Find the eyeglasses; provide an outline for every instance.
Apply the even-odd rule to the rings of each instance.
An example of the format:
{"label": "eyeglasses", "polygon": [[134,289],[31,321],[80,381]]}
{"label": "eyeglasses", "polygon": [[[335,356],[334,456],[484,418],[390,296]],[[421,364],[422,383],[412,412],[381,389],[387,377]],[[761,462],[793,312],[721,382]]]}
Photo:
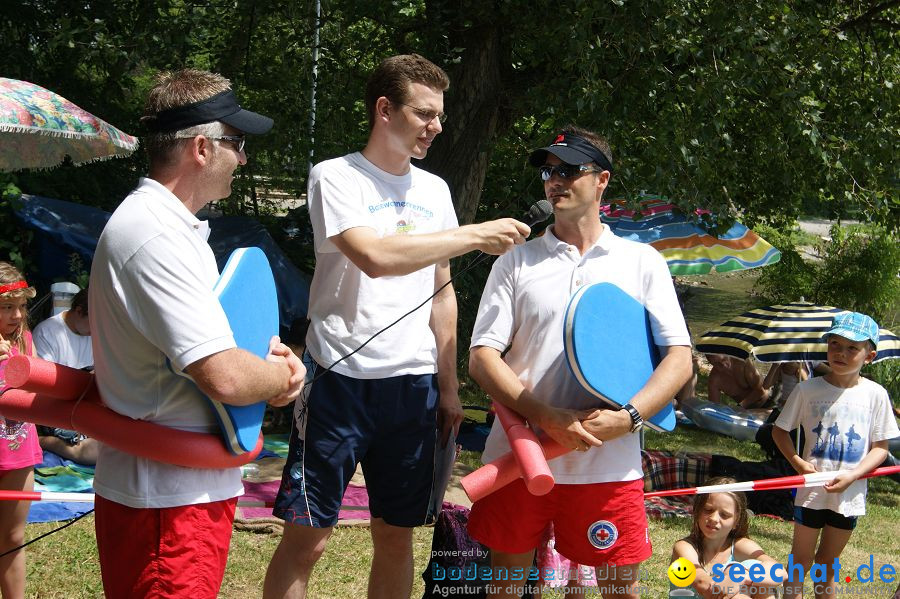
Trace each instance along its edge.
{"label": "eyeglasses", "polygon": [[236,150],[239,153],[243,152],[245,147],[246,137],[245,135],[236,135],[232,136],[226,136],[208,137],[208,139],[216,140],[227,141],[231,142],[235,144]]}
{"label": "eyeglasses", "polygon": [[555,166],[545,165],[539,167],[540,176],[542,181],[549,181],[554,174],[563,179],[572,179],[578,177],[582,174],[587,173],[594,173],[603,172],[604,169],[582,165],[572,165],[563,163]]}
{"label": "eyeglasses", "polygon": [[[245,135],[226,135],[222,136],[203,136],[208,139],[213,140],[228,141],[235,144],[236,150],[239,153],[243,152],[245,147],[246,137]],[[192,139],[198,136],[196,135],[181,135],[176,137],[176,139]]]}
{"label": "eyeglasses", "polygon": [[415,114],[421,118],[424,122],[429,123],[433,121],[436,118],[442,123],[446,122],[447,118],[446,114],[442,112],[437,112],[424,109],[400,102],[397,103],[412,109]]}

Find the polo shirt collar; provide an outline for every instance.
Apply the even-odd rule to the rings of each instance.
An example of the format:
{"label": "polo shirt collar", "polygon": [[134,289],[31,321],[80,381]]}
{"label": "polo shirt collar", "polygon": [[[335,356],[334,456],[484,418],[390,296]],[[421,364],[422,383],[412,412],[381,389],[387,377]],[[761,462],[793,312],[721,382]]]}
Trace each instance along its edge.
{"label": "polo shirt collar", "polygon": [[[608,253],[617,239],[615,235],[606,224],[602,224],[603,229],[599,237],[584,255],[586,256],[596,251],[603,253]],[[564,251],[571,245],[555,237],[554,230],[555,224],[546,228],[543,236],[544,244],[548,251]]]}
{"label": "polo shirt collar", "polygon": [[138,191],[149,193],[157,199],[150,205],[161,209],[181,221],[203,239],[208,240],[210,229],[208,221],[199,219],[187,209],[185,205],[166,187],[154,179],[147,177],[141,177],[139,181]]}

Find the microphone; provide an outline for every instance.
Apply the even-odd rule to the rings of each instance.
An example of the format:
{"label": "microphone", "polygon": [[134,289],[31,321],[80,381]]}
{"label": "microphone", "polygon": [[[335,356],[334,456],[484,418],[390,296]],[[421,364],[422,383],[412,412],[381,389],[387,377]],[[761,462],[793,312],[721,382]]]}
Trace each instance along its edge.
{"label": "microphone", "polygon": [[524,221],[530,228],[548,219],[553,213],[553,207],[550,201],[546,199],[541,199],[530,207]]}
{"label": "microphone", "polygon": [[[548,219],[553,213],[553,207],[551,202],[546,199],[541,199],[530,207],[522,222],[531,228],[540,223]],[[469,265],[463,270],[468,270],[491,257],[491,255],[480,251]]]}

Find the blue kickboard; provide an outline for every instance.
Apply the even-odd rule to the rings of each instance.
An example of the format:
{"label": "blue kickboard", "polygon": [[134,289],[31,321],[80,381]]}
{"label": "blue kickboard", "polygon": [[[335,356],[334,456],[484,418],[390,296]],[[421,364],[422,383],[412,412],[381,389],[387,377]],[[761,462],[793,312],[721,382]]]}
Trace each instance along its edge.
{"label": "blue kickboard", "polygon": [[[238,248],[230,256],[213,290],[217,295],[228,319],[237,346],[262,358],[268,354],[269,339],[279,332],[279,319],[277,293],[273,275],[266,254],[258,247]],[[260,432],[266,405],[265,401],[243,406],[228,405],[209,399],[219,421],[226,445],[232,453],[239,454],[251,451],[256,445]]]}
{"label": "blue kickboard", "polygon": [[[598,283],[580,288],[569,301],[564,321],[564,335],[567,363],[571,371],[583,388],[612,407],[617,408],[627,403],[646,384],[660,360],[659,353],[651,332],[648,312],[642,304],[612,283]],[[676,423],[673,405],[669,403],[644,424],[650,428],[659,431],[672,431]]]}

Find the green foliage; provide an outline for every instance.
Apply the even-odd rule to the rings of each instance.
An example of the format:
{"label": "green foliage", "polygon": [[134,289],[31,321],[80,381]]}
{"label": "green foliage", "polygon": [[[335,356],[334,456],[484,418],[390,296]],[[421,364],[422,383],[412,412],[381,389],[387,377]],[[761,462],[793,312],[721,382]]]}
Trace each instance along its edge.
{"label": "green foliage", "polygon": [[0,260],[9,261],[21,272],[28,272],[31,263],[28,257],[28,247],[33,235],[31,231],[23,229],[19,226],[14,213],[21,203],[21,193],[17,186],[9,179],[0,175]]}
{"label": "green foliage", "polygon": [[[802,260],[788,235],[767,228],[764,233],[765,238],[782,251],[782,261],[763,269],[757,283],[757,288],[770,304],[796,301],[802,298],[817,304],[828,305],[869,314],[884,328],[896,331],[900,306],[900,245],[895,235],[878,226],[846,227],[835,225],[831,228],[831,241],[820,241],[817,249],[821,256],[820,260]],[[866,367],[863,372],[885,387],[896,402],[900,395],[900,364],[895,360],[889,360]]]}
{"label": "green foliage", "polygon": [[868,365],[863,368],[862,374],[876,381],[886,389],[895,407],[900,408],[900,361],[892,359]]}
{"label": "green foliage", "polygon": [[812,301],[811,295],[817,276],[816,264],[803,258],[800,248],[795,245],[795,230],[782,231],[764,225],[756,227],[757,233],[781,252],[781,259],[776,263],[761,269],[756,288],[766,302],[774,304],[805,300]]}
{"label": "green foliage", "polygon": [[[368,133],[361,98],[366,75],[379,60],[390,53],[419,51],[443,66],[452,74],[446,110],[452,117],[431,153],[459,145],[457,157],[433,166],[456,186],[469,176],[475,179],[456,193],[466,219],[475,215],[484,188],[489,217],[515,197],[493,189],[495,181],[520,192],[532,179],[522,168],[525,150],[545,141],[556,128],[572,120],[607,134],[617,157],[610,196],[634,198],[643,190],[665,195],[688,208],[708,207],[726,218],[740,209],[748,225],[764,219],[790,220],[804,210],[831,216],[857,214],[893,229],[900,224],[894,157],[900,122],[900,96],[893,91],[900,65],[900,54],[891,51],[900,8],[888,2],[866,10],[853,2],[682,0],[599,3],[581,0],[486,3],[473,0],[333,1],[324,4],[320,33],[315,130],[311,122],[312,48],[316,20],[312,2],[286,3],[273,0],[214,0],[210,2],[107,0],[80,5],[60,0],[11,0],[0,20],[0,47],[9,75],[43,84],[128,131],[140,134],[138,119],[145,94],[157,70],[191,66],[216,70],[231,78],[244,104],[276,118],[276,129],[250,142],[250,161],[222,209],[226,212],[264,214],[271,210],[255,192],[261,178],[297,197],[304,187],[308,163],[358,149]],[[142,155],[94,167],[24,174],[21,187],[27,191],[112,207],[146,168]]]}
{"label": "green foliage", "polygon": [[900,246],[895,235],[878,226],[848,228],[836,225],[831,228],[831,241],[820,241],[817,248],[821,260],[802,260],[796,248],[792,246],[789,236],[769,230],[765,231],[766,238],[782,251],[782,261],[763,270],[756,286],[768,300],[774,303],[798,300],[802,297],[814,303],[829,305],[869,314],[887,328],[895,321],[900,295]]}
{"label": "green foliage", "polygon": [[70,254],[68,262],[69,272],[74,281],[73,281],[79,288],[84,289],[88,287],[90,273],[85,267],[84,262],[80,255],[76,253]]}
{"label": "green foliage", "polygon": [[831,230],[831,241],[824,244],[826,252],[822,263],[813,297],[818,301],[827,301],[839,306],[868,314],[884,326],[890,326],[895,318],[900,298],[900,245],[896,236],[878,227],[844,228],[834,225]]}

